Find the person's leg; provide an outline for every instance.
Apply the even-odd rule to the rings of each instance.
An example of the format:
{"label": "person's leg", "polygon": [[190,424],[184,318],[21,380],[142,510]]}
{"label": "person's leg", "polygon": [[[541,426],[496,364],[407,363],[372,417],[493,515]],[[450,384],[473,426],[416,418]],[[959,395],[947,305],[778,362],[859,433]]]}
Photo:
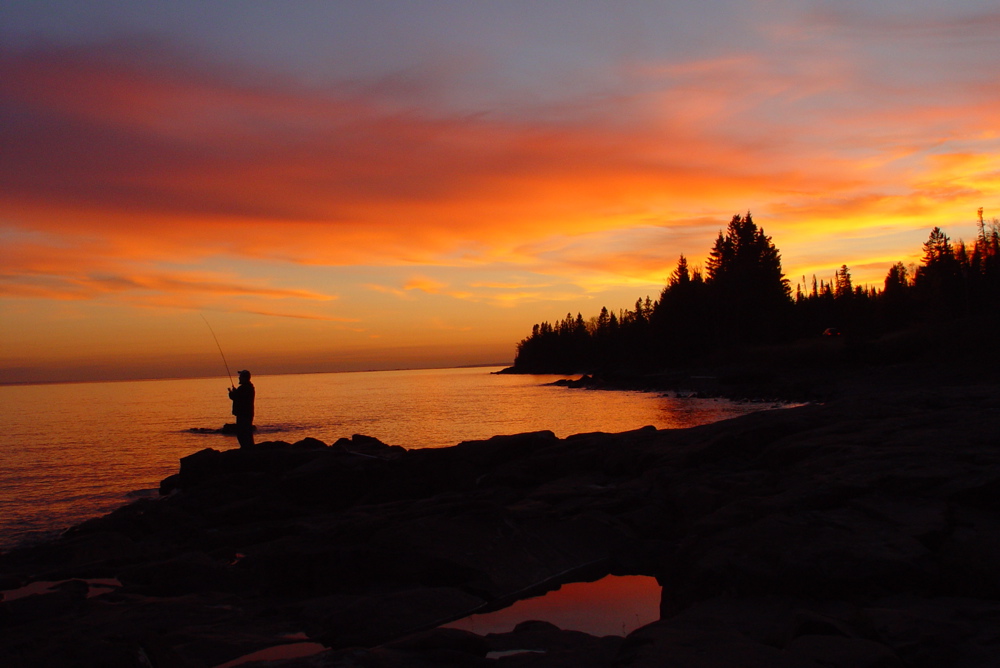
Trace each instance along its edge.
{"label": "person's leg", "polygon": [[237,438],[241,448],[254,446],[253,429],[252,421],[244,418],[237,417],[236,423],[237,427],[236,430]]}

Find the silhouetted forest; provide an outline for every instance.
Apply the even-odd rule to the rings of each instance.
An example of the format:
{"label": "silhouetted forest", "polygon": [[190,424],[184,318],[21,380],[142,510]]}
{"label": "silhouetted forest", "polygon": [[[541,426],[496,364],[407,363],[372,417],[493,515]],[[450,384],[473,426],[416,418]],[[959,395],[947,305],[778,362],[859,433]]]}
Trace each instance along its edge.
{"label": "silhouetted forest", "polygon": [[983,221],[980,209],[978,233],[974,243],[954,242],[936,226],[923,246],[923,258],[919,265],[892,264],[881,287],[853,284],[849,268],[843,264],[828,281],[802,277],[793,290],[782,270],[780,251],[749,214],[735,215],[713,245],[703,271],[689,266],[683,254],[657,299],[639,298],[632,308],[615,312],[605,308],[589,319],[569,313],[561,321],[536,323],[530,335],[518,343],[513,371],[532,373],[563,373],[640,370],[674,367],[720,351],[791,342],[809,337],[840,336],[863,341],[910,326],[1000,312],[1000,220]]}

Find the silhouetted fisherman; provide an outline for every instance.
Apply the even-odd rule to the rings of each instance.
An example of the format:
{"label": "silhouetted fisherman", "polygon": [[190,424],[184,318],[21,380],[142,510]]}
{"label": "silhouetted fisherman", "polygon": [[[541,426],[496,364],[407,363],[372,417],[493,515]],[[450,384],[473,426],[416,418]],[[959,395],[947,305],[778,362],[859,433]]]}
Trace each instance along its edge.
{"label": "silhouetted fisherman", "polygon": [[248,370],[240,370],[239,375],[239,387],[229,389],[229,396],[233,403],[232,413],[236,418],[236,433],[240,447],[248,447],[254,445],[253,432],[253,426],[255,391],[254,385],[250,382],[251,374]]}

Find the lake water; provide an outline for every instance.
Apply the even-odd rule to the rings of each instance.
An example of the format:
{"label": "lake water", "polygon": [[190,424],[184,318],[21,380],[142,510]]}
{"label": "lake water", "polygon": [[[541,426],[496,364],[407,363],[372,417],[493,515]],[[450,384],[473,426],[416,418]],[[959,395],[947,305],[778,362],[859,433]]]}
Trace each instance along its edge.
{"label": "lake water", "polygon": [[[193,433],[192,429],[217,428],[233,420],[227,395],[228,378],[11,386],[0,386],[0,549],[49,537],[88,518],[104,514],[139,496],[155,496],[160,480],[178,471],[178,459],[205,448],[225,449],[238,447],[234,437],[217,434]],[[405,448],[443,447],[502,434],[550,430],[560,437],[592,431],[617,432],[653,425],[659,428],[679,428],[716,421],[767,407],[719,400],[669,398],[650,393],[569,389],[551,385],[559,376],[495,375],[499,367],[350,373],[261,376],[252,378],[257,390],[256,414],[257,440],[297,441],[308,436],[330,443],[353,434],[365,434]]]}

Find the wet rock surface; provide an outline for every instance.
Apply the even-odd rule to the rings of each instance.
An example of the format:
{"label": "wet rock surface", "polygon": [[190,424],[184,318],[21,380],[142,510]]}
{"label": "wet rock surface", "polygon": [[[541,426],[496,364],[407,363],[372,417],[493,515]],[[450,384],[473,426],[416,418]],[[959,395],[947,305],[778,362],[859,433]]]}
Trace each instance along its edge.
{"label": "wet rock surface", "polygon": [[[502,436],[443,449],[406,451],[360,435],[329,445],[314,440],[262,443],[249,450],[204,450],[182,459],[178,473],[163,481],[161,499],[145,499],[76,527],[54,542],[0,555],[0,582],[9,590],[32,581],[68,582],[41,593],[0,602],[0,663],[5,666],[217,666],[264,648],[312,640],[327,648],[311,656],[272,660],[267,666],[405,666],[994,666],[1000,653],[1000,412],[1000,388],[990,382],[955,386],[858,388],[822,405],[767,411],[693,429],[584,434],[559,439],[549,432]],[[655,575],[663,586],[660,620],[622,637],[600,638],[529,621],[508,633],[479,636],[439,625],[567,583],[612,573]],[[93,578],[116,578],[121,586],[98,589],[85,584]]]}

